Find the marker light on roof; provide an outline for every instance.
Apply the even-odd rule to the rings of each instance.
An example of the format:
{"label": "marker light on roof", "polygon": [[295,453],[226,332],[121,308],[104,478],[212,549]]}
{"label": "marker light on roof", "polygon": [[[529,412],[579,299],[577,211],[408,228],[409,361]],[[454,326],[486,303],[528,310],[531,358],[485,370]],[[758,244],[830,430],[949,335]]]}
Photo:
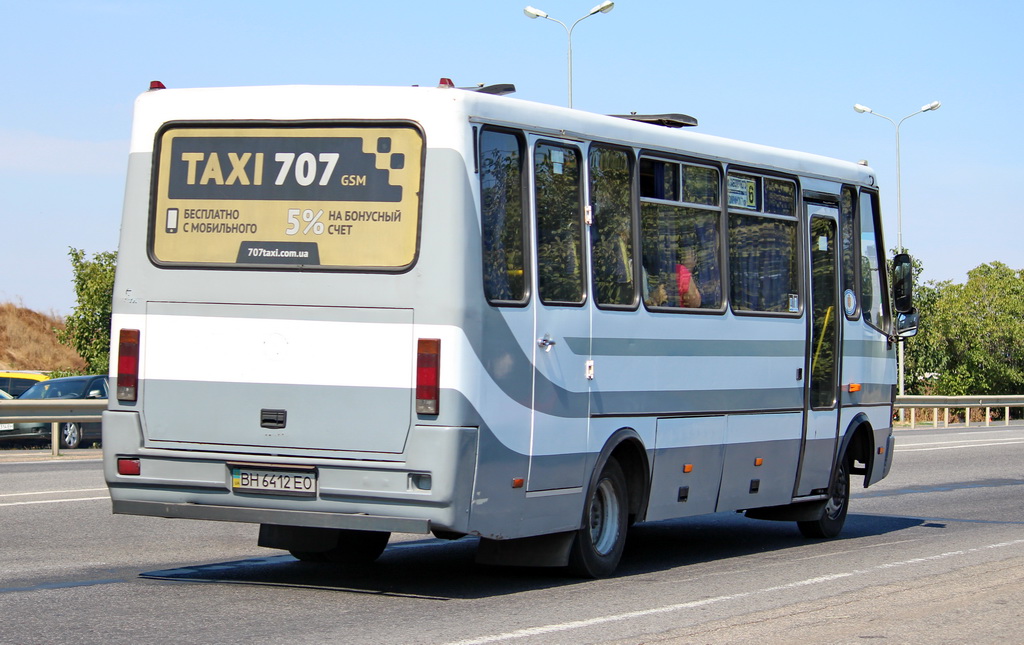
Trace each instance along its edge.
{"label": "marker light on roof", "polygon": [[166,89],[165,85],[161,81],[155,80],[150,82],[149,90],[155,90]]}

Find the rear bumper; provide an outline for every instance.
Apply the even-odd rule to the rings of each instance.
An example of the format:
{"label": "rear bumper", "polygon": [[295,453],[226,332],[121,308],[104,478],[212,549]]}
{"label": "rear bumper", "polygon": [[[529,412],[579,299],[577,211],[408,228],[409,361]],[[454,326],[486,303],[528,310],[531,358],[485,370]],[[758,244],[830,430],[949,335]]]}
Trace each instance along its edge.
{"label": "rear bumper", "polygon": [[430,520],[407,518],[338,513],[284,510],[188,503],[176,503],[114,500],[113,513],[171,518],[206,520],[344,529],[412,533],[429,533],[431,525]]}
{"label": "rear bumper", "polygon": [[[433,529],[467,533],[477,453],[477,428],[413,426],[400,460],[379,461],[371,454],[356,459],[348,452],[345,458],[310,458],[259,453],[250,449],[240,452],[170,449],[145,445],[139,413],[109,410],[103,414],[104,471],[115,513],[177,518],[363,530],[426,533]],[[275,468],[316,467],[319,492],[316,497],[289,497],[233,491],[229,464],[241,461]],[[138,459],[140,475],[119,475],[116,464],[120,458]]]}

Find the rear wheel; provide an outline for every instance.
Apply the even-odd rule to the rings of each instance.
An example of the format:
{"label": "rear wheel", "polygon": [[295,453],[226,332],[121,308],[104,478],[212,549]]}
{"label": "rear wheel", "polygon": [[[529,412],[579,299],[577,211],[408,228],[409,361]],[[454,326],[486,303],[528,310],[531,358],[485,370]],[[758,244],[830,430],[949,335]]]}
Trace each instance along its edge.
{"label": "rear wheel", "polygon": [[72,422],[61,424],[60,428],[59,439],[61,447],[68,449],[74,449],[80,446],[82,439],[82,427],[77,423]]}
{"label": "rear wheel", "polygon": [[298,559],[305,562],[340,564],[366,564],[374,561],[382,554],[388,543],[390,536],[389,532],[337,530],[337,543],[329,549],[322,551],[290,550],[291,554]]}
{"label": "rear wheel", "polygon": [[606,464],[599,477],[588,493],[582,526],[577,532],[570,554],[569,567],[579,575],[596,578],[610,575],[618,565],[624,548],[628,517],[628,500],[626,479],[618,462],[612,457]]}
{"label": "rear wheel", "polygon": [[816,538],[833,538],[839,535],[844,525],[848,509],[850,497],[850,461],[844,456],[836,468],[830,490],[830,496],[819,519],[807,521],[797,521],[798,528],[805,537]]}

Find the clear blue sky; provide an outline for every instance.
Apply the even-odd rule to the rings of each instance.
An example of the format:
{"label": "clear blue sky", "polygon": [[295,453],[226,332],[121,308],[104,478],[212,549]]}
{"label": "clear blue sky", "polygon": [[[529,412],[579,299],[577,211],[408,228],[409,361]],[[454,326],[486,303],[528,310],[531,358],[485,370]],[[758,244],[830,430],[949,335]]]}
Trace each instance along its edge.
{"label": "clear blue sky", "polygon": [[[881,180],[888,247],[896,244],[895,127],[878,117],[853,112],[857,102],[897,120],[938,99],[943,108],[913,117],[901,127],[904,245],[925,264],[925,279],[965,282],[967,270],[993,260],[1024,269],[1024,160],[1020,111],[1024,98],[1024,4],[1017,1],[818,0],[811,2],[618,0],[612,13],[591,16],[573,31],[575,108],[602,113],[682,112],[699,118],[701,132],[872,163]],[[515,83],[520,98],[556,104],[566,101],[566,36],[557,23],[526,19],[521,9],[529,3],[570,24],[599,0],[393,0],[384,2],[231,0],[0,0],[3,28],[0,55],[0,299],[63,315],[75,306],[68,247],[94,252],[117,249],[132,104],[154,78],[172,87],[302,84],[433,85],[444,75],[460,84]]]}

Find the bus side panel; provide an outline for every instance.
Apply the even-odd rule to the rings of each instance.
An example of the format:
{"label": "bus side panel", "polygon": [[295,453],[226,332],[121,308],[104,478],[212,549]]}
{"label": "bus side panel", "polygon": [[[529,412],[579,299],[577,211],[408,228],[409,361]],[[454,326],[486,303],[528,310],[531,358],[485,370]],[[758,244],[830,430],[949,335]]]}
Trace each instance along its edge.
{"label": "bus side panel", "polygon": [[650,498],[646,519],[650,521],[715,512],[721,482],[727,421],[725,416],[698,418],[669,418],[658,419]]}
{"label": "bus side panel", "polygon": [[[801,446],[802,413],[767,415],[733,415],[728,418],[722,486],[716,511],[728,511],[791,503]],[[758,439],[766,435],[778,438],[767,441]]]}
{"label": "bus side panel", "polygon": [[[867,415],[874,437],[874,452],[870,470],[865,479],[865,485],[876,483],[885,477],[891,464],[893,443],[892,428],[892,406],[896,393],[896,375],[895,346],[890,346],[885,336],[860,319],[846,322],[844,332],[843,353],[844,357],[843,384],[857,384],[859,389],[851,393],[846,385],[841,393],[844,409],[842,428],[847,428],[850,420],[859,413]],[[879,456],[878,449],[884,449],[884,453]]]}

